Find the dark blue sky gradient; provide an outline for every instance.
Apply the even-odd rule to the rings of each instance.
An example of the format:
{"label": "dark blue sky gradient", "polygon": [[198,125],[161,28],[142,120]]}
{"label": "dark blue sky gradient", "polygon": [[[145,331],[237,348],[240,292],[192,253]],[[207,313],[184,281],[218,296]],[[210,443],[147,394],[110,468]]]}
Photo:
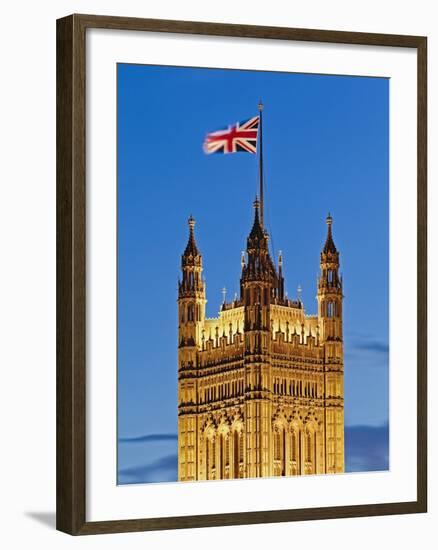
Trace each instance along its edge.
{"label": "dark blue sky gradient", "polygon": [[[174,434],[177,430],[177,284],[181,254],[187,242],[187,219],[190,213],[196,218],[196,237],[204,262],[209,317],[217,314],[223,285],[228,289],[228,299],[239,289],[240,255],[252,223],[252,203],[257,187],[257,156],[243,153],[231,155],[205,155],[201,147],[206,133],[256,115],[260,97],[264,103],[264,154],[267,190],[266,219],[275,255],[282,249],[288,296],[295,297],[298,284],[303,288],[302,296],[307,314],[316,312],[316,278],[319,268],[319,256],[326,234],[325,218],[329,210],[334,218],[334,240],[341,254],[341,270],[344,276],[345,396],[345,425],[378,426],[388,422],[388,213],[389,83],[386,79],[204,69],[119,65],[118,70],[118,416],[120,438],[141,437],[147,434]],[[136,466],[135,445],[124,445],[134,450],[119,466],[127,468]]]}

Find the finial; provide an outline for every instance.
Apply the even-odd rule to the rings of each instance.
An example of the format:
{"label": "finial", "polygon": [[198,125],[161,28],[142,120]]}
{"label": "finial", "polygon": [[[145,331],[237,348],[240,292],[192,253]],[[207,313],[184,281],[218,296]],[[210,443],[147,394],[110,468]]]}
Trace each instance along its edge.
{"label": "finial", "polygon": [[297,291],[298,295],[298,301],[301,302],[301,299],[302,289],[301,285],[298,285]]}
{"label": "finial", "polygon": [[283,264],[283,261],[282,252],[280,249],[279,254],[278,262],[280,268]]}
{"label": "finial", "polygon": [[261,99],[260,98],[258,105],[258,109],[259,111],[263,111],[264,106]]}
{"label": "finial", "polygon": [[224,286],[222,289],[223,301],[223,303],[225,303],[226,297],[226,289]]}
{"label": "finial", "polygon": [[195,238],[194,234],[195,220],[192,215],[188,218],[189,232],[189,237],[187,245],[184,254],[182,255],[186,257],[191,256],[198,256],[199,252],[196,245]]}
{"label": "finial", "polygon": [[242,268],[245,267],[246,263],[245,258],[245,251],[242,251],[241,254],[241,266]]}
{"label": "finial", "polygon": [[335,245],[333,241],[332,232],[332,227],[333,219],[330,213],[331,212],[329,212],[326,218],[327,230],[327,236],[325,244],[322,252],[325,254],[329,253],[334,254],[338,253]]}

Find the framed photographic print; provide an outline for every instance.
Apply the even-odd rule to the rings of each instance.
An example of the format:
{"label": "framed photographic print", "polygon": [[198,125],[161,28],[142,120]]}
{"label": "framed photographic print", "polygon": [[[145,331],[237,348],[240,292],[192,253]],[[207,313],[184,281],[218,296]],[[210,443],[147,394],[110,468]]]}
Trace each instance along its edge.
{"label": "framed photographic print", "polygon": [[422,37],[81,15],[72,15],[57,22],[57,528],[72,535],[426,512],[427,476],[426,411],[426,215],[426,38]]}

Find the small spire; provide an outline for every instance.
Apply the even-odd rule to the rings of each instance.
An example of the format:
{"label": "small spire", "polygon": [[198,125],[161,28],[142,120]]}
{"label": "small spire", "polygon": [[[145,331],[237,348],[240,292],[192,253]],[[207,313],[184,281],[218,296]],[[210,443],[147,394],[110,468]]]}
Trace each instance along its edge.
{"label": "small spire", "polygon": [[189,238],[184,254],[184,256],[188,256],[190,255],[194,256],[198,256],[199,254],[195,240],[194,231],[195,224],[195,220],[191,214],[188,220],[189,230]]}
{"label": "small spire", "polygon": [[302,288],[300,284],[299,284],[297,288],[298,297],[298,301],[301,302],[302,290]]}
{"label": "small spire", "polygon": [[283,259],[282,252],[280,249],[279,253],[278,262],[279,268],[282,268],[283,263]]}
{"label": "small spire", "polygon": [[223,303],[225,303],[226,299],[226,293],[227,291],[225,287],[223,287],[221,292],[222,292],[223,299]]}
{"label": "small spire", "polygon": [[260,240],[265,238],[265,234],[262,228],[260,221],[259,213],[260,203],[258,199],[257,194],[255,200],[253,204],[255,211],[253,227],[250,234],[250,238],[256,238],[260,239]]}
{"label": "small spire", "polygon": [[334,254],[337,253],[337,250],[333,240],[332,233],[332,227],[333,219],[329,212],[326,219],[327,229],[327,236],[323,250],[323,253],[328,254],[326,253],[330,253]]}

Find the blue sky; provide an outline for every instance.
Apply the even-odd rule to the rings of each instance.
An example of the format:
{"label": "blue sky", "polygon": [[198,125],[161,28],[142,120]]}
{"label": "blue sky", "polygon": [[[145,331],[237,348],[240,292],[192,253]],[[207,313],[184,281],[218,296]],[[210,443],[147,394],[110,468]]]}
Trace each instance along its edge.
{"label": "blue sky", "polygon": [[[177,286],[181,254],[187,241],[187,218],[191,213],[196,219],[196,238],[203,257],[207,292],[207,315],[216,316],[224,285],[230,298],[239,288],[240,254],[251,226],[253,213],[252,202],[257,189],[257,159],[253,154],[205,155],[201,147],[206,133],[255,115],[260,97],[264,103],[264,154],[267,192],[265,216],[275,255],[283,251],[286,288],[292,298],[300,284],[306,313],[316,313],[316,278],[319,268],[319,256],[326,234],[325,218],[329,210],[334,218],[333,234],[341,256],[341,270],[344,276],[345,420],[350,435],[346,440],[346,461],[348,468],[376,469],[376,448],[382,457],[378,470],[387,466],[388,428],[388,335],[389,83],[388,79],[130,65],[119,64],[118,69],[118,417],[120,482],[174,480],[177,424]],[[362,462],[354,457],[359,448],[364,456]]]}

